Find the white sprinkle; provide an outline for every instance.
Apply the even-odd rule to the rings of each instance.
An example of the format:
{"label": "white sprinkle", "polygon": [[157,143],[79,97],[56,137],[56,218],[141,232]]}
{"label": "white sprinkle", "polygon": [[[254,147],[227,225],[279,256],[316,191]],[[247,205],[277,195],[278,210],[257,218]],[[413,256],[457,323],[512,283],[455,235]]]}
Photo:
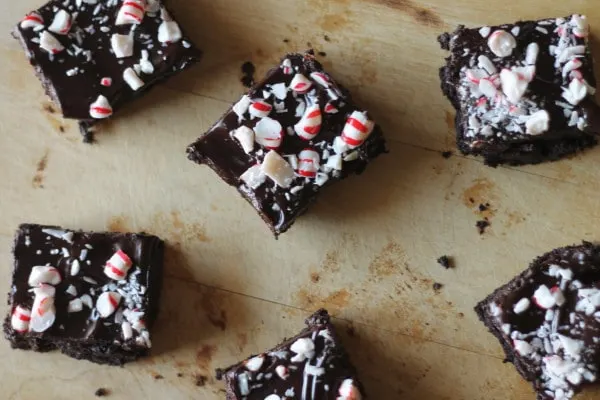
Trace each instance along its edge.
{"label": "white sprinkle", "polygon": [[77,296],[77,291],[74,285],[69,285],[67,289],[66,288],[65,293],[69,294],[73,296]]}
{"label": "white sprinkle", "polygon": [[514,309],[515,314],[520,314],[524,312],[528,309],[530,305],[530,301],[526,298],[521,298],[515,305],[513,311]]}
{"label": "white sprinkle", "polygon": [[84,276],[82,279],[86,282],[91,284],[96,285],[98,284],[97,281],[90,277]]}
{"label": "white sprinkle", "polygon": [[547,29],[539,26],[538,27],[537,25],[535,29],[540,32],[544,34],[548,34],[549,33]]}
{"label": "white sprinkle", "polygon": [[484,27],[483,27],[479,30],[479,34],[484,38],[487,38],[489,35],[491,31],[491,28],[487,26]]}
{"label": "white sprinkle", "polygon": [[79,259],[82,261],[83,261],[87,258],[88,252],[88,250],[86,249],[82,249],[80,253]]}

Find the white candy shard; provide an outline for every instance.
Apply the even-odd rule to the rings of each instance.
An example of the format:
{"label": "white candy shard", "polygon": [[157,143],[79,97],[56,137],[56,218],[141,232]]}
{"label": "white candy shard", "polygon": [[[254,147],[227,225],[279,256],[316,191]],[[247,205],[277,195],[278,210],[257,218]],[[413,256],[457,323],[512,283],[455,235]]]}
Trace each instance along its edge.
{"label": "white candy shard", "polygon": [[524,312],[528,309],[530,305],[530,301],[526,298],[521,298],[515,305],[513,311],[514,309],[515,314],[520,314]]}
{"label": "white candy shard", "polygon": [[275,394],[272,394],[268,396],[263,400],[282,400],[281,397]]}
{"label": "white candy shard", "polygon": [[182,39],[182,33],[178,24],[174,21],[172,19],[165,9],[161,9],[161,14],[163,21],[160,25],[158,29],[158,38],[159,42],[167,44],[176,43]]}
{"label": "white candy shard", "polygon": [[348,146],[351,149],[355,148],[363,144],[366,139],[372,132],[375,126],[374,122],[368,119],[366,112],[354,111],[348,119],[342,132],[341,138]]}
{"label": "white candy shard", "polygon": [[545,285],[541,285],[534,293],[533,297],[535,302],[540,307],[544,309],[548,309],[554,307],[556,303],[556,300],[549,288]]}
{"label": "white candy shard", "polygon": [[75,286],[71,285],[69,285],[65,291],[68,294],[72,296],[77,296],[77,290]]}
{"label": "white candy shard", "polygon": [[53,20],[51,24],[48,28],[49,31],[62,35],[66,35],[68,34],[72,24],[71,20],[71,16],[67,11],[60,9],[55,15]]}
{"label": "white candy shard", "polygon": [[39,44],[40,48],[52,54],[56,54],[64,50],[64,47],[57,38],[47,31],[43,31],[40,36],[39,40],[40,40]]}
{"label": "white candy shard", "polygon": [[145,1],[139,0],[126,0],[122,5],[117,15],[116,20],[116,25],[135,24],[140,24],[143,20],[146,6]]}
{"label": "white candy shard", "polygon": [[257,356],[250,359],[245,362],[245,366],[249,371],[256,372],[260,370],[263,364],[265,359],[264,355],[259,355],[261,356]]}
{"label": "white candy shard", "polygon": [[244,115],[248,110],[252,102],[249,96],[245,95],[232,107],[232,109],[238,116],[240,120],[244,119]]}
{"label": "white candy shard", "polygon": [[302,362],[308,359],[312,359],[315,355],[315,346],[313,341],[309,338],[299,338],[290,346],[290,350],[296,354],[291,360],[292,363]]}
{"label": "white candy shard", "polygon": [[507,57],[511,55],[514,49],[517,45],[515,38],[509,33],[503,30],[497,30],[491,34],[488,40],[488,45],[490,49],[496,56],[501,57]]}
{"label": "white candy shard", "polygon": [[254,147],[255,134],[254,131],[246,126],[241,126],[232,132],[232,136],[236,138],[242,147],[245,153],[249,153],[253,151]]}
{"label": "white candy shard", "polygon": [[306,140],[311,140],[318,134],[321,129],[322,119],[322,115],[321,110],[319,104],[314,104],[306,108],[301,119],[294,127],[295,132],[302,138]]}
{"label": "white candy shard", "polygon": [[325,165],[330,168],[336,170],[342,170],[343,168],[343,160],[341,155],[337,154],[336,154],[329,157]]}
{"label": "white candy shard", "polygon": [[286,83],[278,83],[271,86],[271,90],[275,97],[280,100],[285,100],[287,97],[287,88],[285,84]]}
{"label": "white candy shard", "polygon": [[240,176],[240,180],[247,184],[251,188],[254,190],[261,186],[266,180],[266,175],[264,174],[260,165],[254,165],[247,170]]}
{"label": "white candy shard", "polygon": [[533,348],[528,342],[520,340],[514,340],[513,343],[515,349],[520,355],[525,356],[529,355],[533,352]]}
{"label": "white candy shard", "polygon": [[128,272],[132,265],[132,261],[126,253],[121,250],[117,250],[106,263],[104,269],[104,273],[110,278],[116,280],[124,280],[126,277]]}
{"label": "white candy shard", "polygon": [[35,296],[32,308],[31,317],[29,328],[30,331],[39,332],[44,332],[52,326],[56,317],[56,312],[54,302],[54,296],[55,292],[54,288],[48,285],[44,285],[34,290]]}
{"label": "white candy shard", "polygon": [[526,64],[531,65],[535,65],[537,61],[537,59],[539,52],[539,46],[537,43],[533,42],[528,45],[528,46],[526,50],[526,58],[525,60]]}
{"label": "white candy shard", "polygon": [[478,58],[478,67],[482,68],[490,75],[494,75],[498,72],[496,68],[492,62],[488,57],[484,55],[480,55]]}
{"label": "white candy shard", "polygon": [[276,367],[275,371],[276,373],[281,379],[286,380],[289,376],[289,369],[282,365],[280,365]]}
{"label": "white candy shard", "polygon": [[563,90],[562,97],[566,99],[569,103],[573,105],[577,105],[586,97],[588,92],[587,87],[582,80],[578,79],[573,79],[567,88]]}
{"label": "white candy shard", "polygon": [[290,84],[290,88],[296,92],[300,94],[304,94],[308,92],[311,88],[313,84],[307,77],[302,74],[298,73],[297,73],[292,80]]}
{"label": "white candy shard", "polygon": [[573,27],[573,31],[574,35],[580,38],[584,38],[588,36],[589,32],[589,25],[587,19],[585,15],[578,15],[576,14],[572,16],[570,23]]}
{"label": "white candy shard", "polygon": [[75,276],[79,273],[80,269],[80,264],[79,260],[75,259],[74,259],[71,264],[71,267],[70,272],[71,276]]}
{"label": "white candy shard", "polygon": [[129,85],[132,90],[136,91],[144,86],[144,82],[143,82],[132,68],[126,68],[123,73],[123,78],[125,82]]}
{"label": "white candy shard", "polygon": [[93,302],[91,297],[89,294],[85,294],[80,297],[82,304],[86,306],[91,309],[93,308]]}
{"label": "white candy shard", "polygon": [[114,53],[117,58],[124,58],[129,57],[133,55],[134,46],[134,42],[132,34],[127,35],[117,34],[113,34],[110,40],[112,49]]}
{"label": "white candy shard", "polygon": [[49,284],[56,285],[60,283],[62,279],[58,270],[51,266],[34,266],[32,269],[28,279],[28,284],[32,287],[36,287],[43,283],[47,283]]}
{"label": "white candy shard", "polygon": [[540,110],[529,116],[526,122],[526,133],[530,135],[538,135],[543,133],[549,130],[550,120],[550,114],[545,110]]}
{"label": "white candy shard", "polygon": [[96,308],[98,312],[101,317],[105,318],[113,314],[116,310],[119,304],[121,299],[121,295],[116,292],[103,292],[99,297],[96,303]]}
{"label": "white candy shard", "polygon": [[511,103],[516,104],[520,101],[522,97],[525,93],[528,87],[528,81],[520,77],[518,73],[512,70],[507,69],[503,69],[500,74],[500,78],[503,92]]}
{"label": "white candy shard", "polygon": [[360,391],[352,379],[345,379],[340,386],[338,390],[338,395],[337,400],[362,400],[362,395]]}
{"label": "white candy shard", "polygon": [[255,136],[255,141],[266,148],[271,150],[279,148],[281,144],[284,133],[281,124],[277,121],[268,117],[265,117],[258,122],[254,128]]}
{"label": "white candy shard", "polygon": [[487,26],[480,28],[479,33],[483,38],[487,38],[489,35],[491,31],[491,28]]}
{"label": "white candy shard", "polygon": [[585,346],[584,342],[580,340],[576,340],[566,336],[558,334],[558,337],[562,347],[564,350],[566,355],[571,356],[569,357],[577,358],[581,356],[581,352]]}
{"label": "white candy shard", "polygon": [[262,172],[279,186],[285,188],[289,188],[294,179],[294,171],[287,161],[276,152],[271,150],[265,157],[261,167]]}
{"label": "white candy shard", "polygon": [[11,320],[11,326],[16,332],[23,333],[28,331],[31,317],[31,311],[24,307],[20,306],[16,306],[12,313]]}
{"label": "white candy shard", "polygon": [[298,174],[303,177],[312,178],[316,177],[317,173],[320,168],[320,158],[319,154],[315,150],[309,149],[305,149],[298,154]]}
{"label": "white candy shard", "polygon": [[293,72],[292,62],[288,59],[286,59],[282,62],[281,67],[283,71],[285,75],[291,75]]}
{"label": "white candy shard", "polygon": [[102,119],[107,118],[111,116],[113,111],[111,106],[106,97],[100,95],[95,102],[90,105],[90,116],[95,119]]}
{"label": "white candy shard", "polygon": [[39,28],[44,26],[44,21],[42,17],[39,13],[35,12],[32,12],[24,17],[21,22],[19,26],[23,29],[30,29]]}
{"label": "white candy shard", "polygon": [[133,333],[132,328],[130,323],[126,321],[123,321],[121,325],[122,332],[124,340],[127,340],[133,337]]}
{"label": "white candy shard", "polygon": [[76,298],[76,299],[71,300],[68,305],[67,311],[70,313],[79,312],[83,310],[83,304],[81,300],[81,299]]}

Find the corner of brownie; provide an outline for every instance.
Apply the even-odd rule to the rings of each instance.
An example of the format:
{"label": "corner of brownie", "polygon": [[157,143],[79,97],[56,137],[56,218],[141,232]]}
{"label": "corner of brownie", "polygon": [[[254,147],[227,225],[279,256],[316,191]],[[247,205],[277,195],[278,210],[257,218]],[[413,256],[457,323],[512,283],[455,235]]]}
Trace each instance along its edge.
{"label": "corner of brownie", "polygon": [[438,38],[441,47],[451,52],[445,66],[440,69],[442,91],[456,110],[456,127],[457,145],[462,153],[483,156],[485,163],[492,166],[501,164],[520,165],[554,161],[595,145],[597,141],[596,136],[600,131],[600,110],[594,100],[596,82],[592,54],[588,43],[589,29],[586,17],[576,14],[566,18],[546,19],[538,21],[525,21],[492,27],[468,28],[461,26],[453,33],[445,33]]}
{"label": "corner of brownie", "polygon": [[251,88],[210,130],[187,149],[189,159],[209,166],[228,184],[237,188],[238,192],[254,207],[276,236],[286,231],[317,197],[321,189],[354,174],[360,174],[374,158],[387,151],[382,131],[367,112],[357,107],[352,100],[348,91],[332,79],[310,51],[303,54],[288,54],[278,67],[272,69],[263,81]]}
{"label": "corner of brownie", "polygon": [[495,291],[474,308],[481,321],[500,342],[506,355],[506,360],[512,363],[523,378],[532,383],[540,400],[568,400],[584,386],[596,382],[600,360],[600,246],[586,242],[580,245],[556,249],[534,260],[528,269],[505,285]]}
{"label": "corner of brownie", "polygon": [[22,224],[17,232],[13,249],[14,265],[11,290],[8,297],[10,312],[3,324],[4,335],[13,348],[38,351],[48,351],[56,349],[71,357],[103,364],[120,365],[146,355],[151,347],[150,331],[157,314],[162,280],[163,242],[157,237],[143,234],[99,233],[66,230],[58,227]]}
{"label": "corner of brownie", "polygon": [[332,400],[360,400],[366,397],[347,354],[339,341],[327,311],[319,310],[306,320],[307,327],[302,332],[271,350],[258,355],[225,369],[217,369],[216,378],[226,380],[226,400],[281,400],[289,398]]}

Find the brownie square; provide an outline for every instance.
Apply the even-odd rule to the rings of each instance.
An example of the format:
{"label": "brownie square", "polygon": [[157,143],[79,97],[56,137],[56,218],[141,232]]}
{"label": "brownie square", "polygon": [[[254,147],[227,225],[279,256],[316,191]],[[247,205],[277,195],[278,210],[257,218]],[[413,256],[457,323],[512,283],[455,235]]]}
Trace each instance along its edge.
{"label": "brownie square", "polygon": [[210,166],[222,179],[237,190],[258,212],[276,236],[286,231],[300,215],[304,213],[315,200],[322,189],[354,173],[361,173],[372,159],[386,151],[385,142],[380,127],[374,123],[369,115],[354,104],[348,91],[335,82],[324,70],[310,50],[304,54],[289,54],[282,60],[280,65],[269,72],[264,80],[252,88],[202,137],[188,148],[188,156],[193,161]]}
{"label": "brownie square", "polygon": [[475,309],[480,319],[499,340],[506,354],[506,360],[514,364],[518,372],[534,386],[539,400],[555,399],[560,400],[569,399],[585,385],[596,382],[600,360],[600,246],[585,242],[581,245],[556,249],[536,259],[525,272],[497,290],[477,305]]}
{"label": "brownie square", "polygon": [[443,49],[451,52],[440,72],[442,90],[456,110],[456,131],[458,147],[463,154],[483,156],[486,164],[493,166],[500,164],[521,165],[556,160],[580,150],[594,146],[600,128],[598,108],[594,101],[596,81],[593,70],[593,61],[588,42],[589,28],[585,16],[573,15],[566,18],[525,21],[504,25],[471,29],[461,26],[454,32],[441,35],[439,41]]}
{"label": "brownie square", "polygon": [[79,120],[82,133],[87,140],[91,140],[91,126],[98,120],[108,118],[122,106],[158,83],[199,61],[201,53],[184,34],[162,3],[157,0],[92,1],[80,0],[53,0],[25,17],[14,29],[13,36],[20,41],[47,94],[62,111],[64,117]]}
{"label": "brownie square", "polygon": [[295,399],[344,400],[360,400],[366,397],[352,365],[336,334],[326,310],[319,310],[306,320],[307,327],[301,333],[272,349],[223,370],[217,370],[217,379],[225,379],[227,400],[272,400]]}
{"label": "brownie square", "polygon": [[58,227],[23,224],[17,232],[13,250],[15,263],[12,278],[12,287],[8,297],[10,312],[4,323],[4,332],[12,347],[43,352],[58,349],[69,356],[102,364],[120,365],[146,355],[151,347],[150,331],[157,314],[162,277],[163,257],[163,242],[158,237],[143,234],[117,233],[97,233],[66,230]]}

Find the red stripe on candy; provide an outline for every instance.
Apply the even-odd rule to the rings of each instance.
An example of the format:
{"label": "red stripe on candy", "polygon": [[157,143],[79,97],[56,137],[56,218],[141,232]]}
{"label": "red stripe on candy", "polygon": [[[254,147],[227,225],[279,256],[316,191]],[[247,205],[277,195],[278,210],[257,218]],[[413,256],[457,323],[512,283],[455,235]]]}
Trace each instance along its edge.
{"label": "red stripe on candy", "polygon": [[360,131],[360,132],[365,133],[367,132],[368,128],[359,121],[353,118],[349,118],[347,122],[353,127]]}
{"label": "red stripe on candy", "polygon": [[129,266],[133,263],[132,262],[128,255],[124,252],[121,250],[119,250],[115,253]]}
{"label": "red stripe on candy", "polygon": [[134,14],[129,12],[124,12],[124,15],[129,16],[138,21],[141,22],[142,20],[141,18]]}
{"label": "red stripe on candy", "polygon": [[352,138],[344,134],[342,134],[342,139],[348,144],[354,146],[358,146],[362,144],[363,142],[363,141]]}
{"label": "red stripe on candy", "polygon": [[114,297],[115,296],[113,296],[109,294],[108,297],[109,301],[112,306],[112,307],[116,309],[118,305],[118,303]]}

